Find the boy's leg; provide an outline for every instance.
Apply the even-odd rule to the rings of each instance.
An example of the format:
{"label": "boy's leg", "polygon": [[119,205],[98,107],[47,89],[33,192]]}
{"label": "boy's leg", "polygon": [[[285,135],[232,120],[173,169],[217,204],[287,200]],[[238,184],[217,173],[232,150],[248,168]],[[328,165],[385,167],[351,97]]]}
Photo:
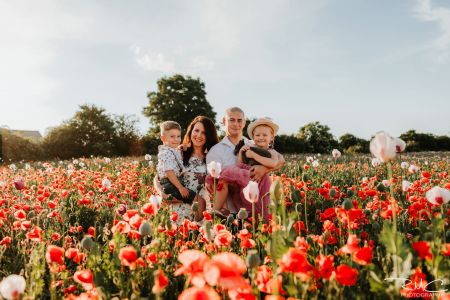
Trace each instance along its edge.
{"label": "boy's leg", "polygon": [[197,221],[201,221],[203,218],[203,213],[206,209],[206,201],[201,196],[197,195],[196,199],[193,201],[197,201],[199,205],[199,209],[198,210],[194,215],[194,220]]}

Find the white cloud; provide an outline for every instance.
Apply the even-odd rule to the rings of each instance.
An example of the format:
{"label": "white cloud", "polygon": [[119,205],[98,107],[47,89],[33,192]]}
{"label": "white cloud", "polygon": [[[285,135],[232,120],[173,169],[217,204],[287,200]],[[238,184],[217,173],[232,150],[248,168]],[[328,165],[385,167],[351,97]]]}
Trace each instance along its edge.
{"label": "white cloud", "polygon": [[176,72],[181,73],[188,73],[197,74],[202,71],[208,71],[214,69],[215,62],[204,56],[195,56],[191,58],[189,56],[185,55],[183,51],[178,51],[171,57],[177,58],[178,64],[174,59],[170,59],[167,54],[159,53],[145,53],[140,46],[132,45],[129,50],[135,55],[136,62],[145,70],[150,72],[154,71],[166,73]]}
{"label": "white cloud", "polygon": [[435,38],[430,46],[432,49],[436,51],[437,56],[436,58],[438,62],[442,63],[446,63],[450,58],[450,9],[445,7],[437,7],[432,5],[431,0],[417,0],[416,5],[414,10],[416,18],[422,21],[431,22],[437,23],[441,31],[439,36]]}
{"label": "white cloud", "polygon": [[142,67],[147,71],[173,72],[175,69],[175,64],[174,62],[169,60],[164,54],[160,53],[155,53],[157,54],[149,54],[139,55],[136,59],[136,60],[141,67]]}
{"label": "white cloud", "polygon": [[200,56],[193,57],[190,64],[192,69],[197,70],[211,70],[213,69],[215,64],[214,61],[208,59],[208,58]]}

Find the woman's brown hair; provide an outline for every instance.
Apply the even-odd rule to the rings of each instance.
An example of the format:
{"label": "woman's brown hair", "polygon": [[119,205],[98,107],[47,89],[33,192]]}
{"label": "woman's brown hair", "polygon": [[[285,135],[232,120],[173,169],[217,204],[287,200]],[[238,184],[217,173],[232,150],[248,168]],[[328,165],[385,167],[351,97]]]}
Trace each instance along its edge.
{"label": "woman's brown hair", "polygon": [[213,146],[219,142],[216,128],[213,121],[209,118],[204,116],[196,116],[189,125],[183,140],[183,144],[189,146],[183,153],[183,161],[184,165],[188,165],[189,160],[192,155],[193,151],[193,146],[191,142],[191,136],[194,126],[199,122],[203,124],[205,132],[206,141],[204,146],[202,150],[205,152],[210,150]]}

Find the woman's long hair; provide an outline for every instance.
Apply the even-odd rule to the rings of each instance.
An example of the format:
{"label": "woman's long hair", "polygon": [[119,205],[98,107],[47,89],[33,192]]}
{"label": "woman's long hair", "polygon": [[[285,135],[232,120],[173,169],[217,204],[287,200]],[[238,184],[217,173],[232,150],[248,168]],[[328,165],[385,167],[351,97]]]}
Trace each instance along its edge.
{"label": "woman's long hair", "polygon": [[192,155],[194,149],[191,140],[191,135],[195,124],[199,122],[203,124],[205,132],[206,141],[203,147],[202,151],[205,152],[209,151],[213,146],[219,142],[216,128],[213,121],[207,117],[203,116],[196,116],[189,125],[183,140],[183,144],[190,146],[183,153],[183,161],[184,165],[188,165],[189,160]]}

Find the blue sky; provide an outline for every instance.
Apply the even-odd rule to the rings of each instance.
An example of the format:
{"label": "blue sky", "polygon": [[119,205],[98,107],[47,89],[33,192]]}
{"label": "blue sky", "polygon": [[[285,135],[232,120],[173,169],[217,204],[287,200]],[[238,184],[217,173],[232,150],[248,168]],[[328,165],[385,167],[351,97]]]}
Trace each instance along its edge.
{"label": "blue sky", "polygon": [[270,116],[279,124],[281,133],[294,133],[307,122],[318,121],[329,126],[336,137],[349,132],[366,139],[381,129],[397,136],[408,129],[450,135],[450,0],[366,0],[216,1],[212,0],[172,1],[86,1],[46,1],[0,0],[0,124],[15,129],[39,130],[43,134],[47,128],[58,125],[72,116],[81,104],[97,104],[113,114],[133,114],[139,117],[142,133],[149,128],[148,120],[141,113],[148,102],[146,93],[155,89],[158,78],[176,73],[200,77],[206,84],[207,97],[219,117],[228,106],[241,106],[249,117]]}

